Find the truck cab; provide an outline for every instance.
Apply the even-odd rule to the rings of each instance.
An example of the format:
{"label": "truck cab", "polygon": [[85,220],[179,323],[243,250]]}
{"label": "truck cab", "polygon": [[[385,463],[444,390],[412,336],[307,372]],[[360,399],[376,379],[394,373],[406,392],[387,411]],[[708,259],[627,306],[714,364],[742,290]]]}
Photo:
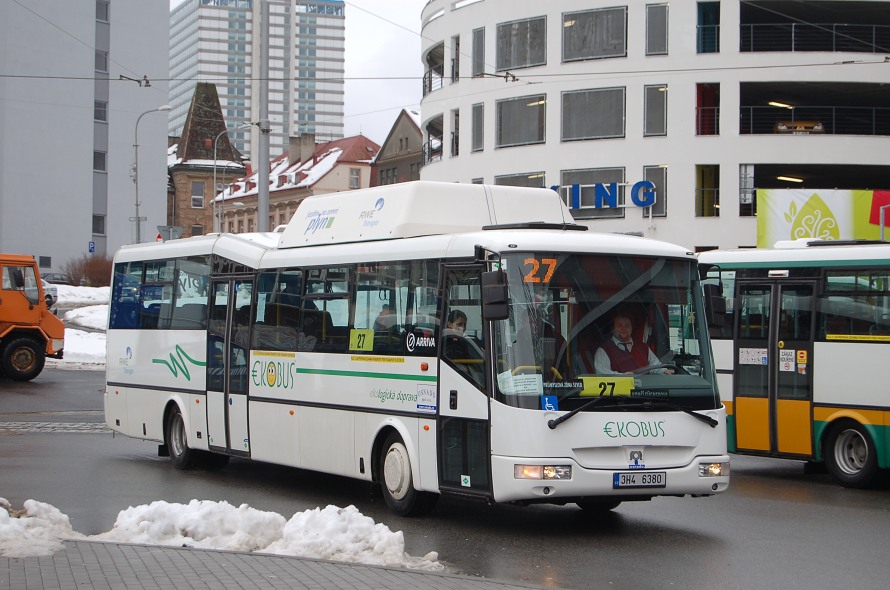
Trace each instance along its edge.
{"label": "truck cab", "polygon": [[32,256],[0,253],[0,373],[13,380],[26,381],[37,377],[44,367],[46,357],[62,359],[64,342],[64,324],[49,310],[36,261]]}

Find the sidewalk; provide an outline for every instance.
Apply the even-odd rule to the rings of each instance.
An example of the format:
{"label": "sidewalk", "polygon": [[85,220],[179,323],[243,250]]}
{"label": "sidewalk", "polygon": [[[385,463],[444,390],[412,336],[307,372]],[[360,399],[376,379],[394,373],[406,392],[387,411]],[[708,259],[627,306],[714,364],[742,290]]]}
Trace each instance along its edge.
{"label": "sidewalk", "polygon": [[517,584],[474,577],[291,557],[183,548],[77,541],[66,541],[64,549],[48,557],[0,558],[0,590],[63,589],[136,589],[179,590],[195,588],[260,589],[270,588],[320,590],[373,589],[404,590],[421,588],[435,590],[499,590],[544,588],[540,586]]}

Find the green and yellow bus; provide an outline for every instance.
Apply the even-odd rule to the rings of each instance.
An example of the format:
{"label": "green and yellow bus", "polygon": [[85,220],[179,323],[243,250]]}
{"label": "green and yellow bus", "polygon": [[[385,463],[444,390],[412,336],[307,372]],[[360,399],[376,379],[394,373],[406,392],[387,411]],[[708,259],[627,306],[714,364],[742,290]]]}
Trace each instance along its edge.
{"label": "green and yellow bus", "polygon": [[830,474],[843,486],[860,488],[873,484],[880,470],[890,468],[890,387],[884,373],[890,352],[890,243],[794,241],[769,249],[713,250],[699,255],[719,388],[728,413],[728,447],[731,452],[824,462]]}

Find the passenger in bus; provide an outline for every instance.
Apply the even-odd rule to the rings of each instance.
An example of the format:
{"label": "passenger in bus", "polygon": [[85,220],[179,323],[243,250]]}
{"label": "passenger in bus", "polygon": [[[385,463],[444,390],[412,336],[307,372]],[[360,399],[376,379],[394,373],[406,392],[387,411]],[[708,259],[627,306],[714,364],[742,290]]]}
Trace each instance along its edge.
{"label": "passenger in bus", "polygon": [[390,304],[386,303],[382,305],[381,310],[376,319],[373,325],[373,329],[376,331],[387,331],[393,328],[397,319]]}
{"label": "passenger in bus", "polygon": [[[618,311],[612,318],[612,336],[604,341],[596,352],[594,359],[597,374],[628,374],[645,367],[661,364],[658,358],[644,342],[635,343],[633,337],[633,325],[628,313]],[[660,368],[652,370],[651,373],[674,374],[674,370],[669,368]]]}
{"label": "passenger in bus", "polygon": [[454,309],[449,312],[446,321],[446,334],[450,333],[463,336],[466,330],[467,322],[467,315],[462,310]]}

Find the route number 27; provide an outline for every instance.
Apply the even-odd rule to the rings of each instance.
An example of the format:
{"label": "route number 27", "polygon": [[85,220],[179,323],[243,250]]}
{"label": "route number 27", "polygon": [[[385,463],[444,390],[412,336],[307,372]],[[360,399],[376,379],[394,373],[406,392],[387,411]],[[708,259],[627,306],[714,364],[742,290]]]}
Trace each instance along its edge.
{"label": "route number 27", "polygon": [[530,268],[523,278],[523,283],[542,283],[546,284],[550,282],[555,271],[557,263],[557,258],[542,258],[540,259],[531,257],[524,260],[524,264]]}

